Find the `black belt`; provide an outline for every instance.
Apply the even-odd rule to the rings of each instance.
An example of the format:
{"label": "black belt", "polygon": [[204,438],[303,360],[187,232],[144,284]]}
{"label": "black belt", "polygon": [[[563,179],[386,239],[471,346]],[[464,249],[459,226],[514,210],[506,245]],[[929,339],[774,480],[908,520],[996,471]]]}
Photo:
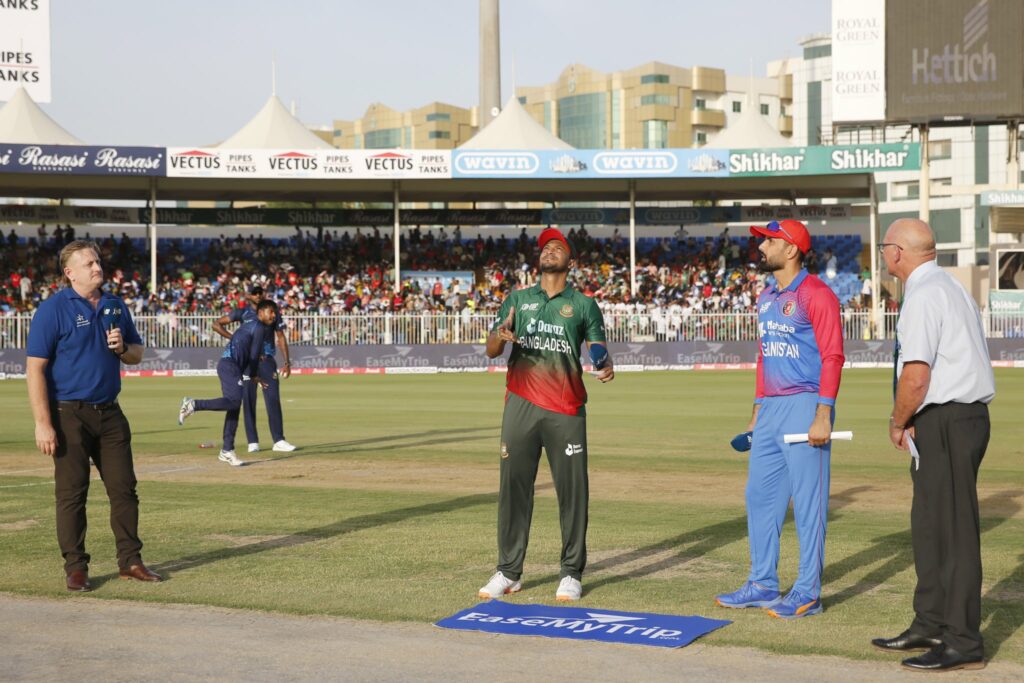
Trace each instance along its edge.
{"label": "black belt", "polygon": [[90,408],[98,411],[102,411],[119,407],[118,400],[104,403],[90,403],[82,401],[58,401],[58,405],[79,409],[84,408]]}

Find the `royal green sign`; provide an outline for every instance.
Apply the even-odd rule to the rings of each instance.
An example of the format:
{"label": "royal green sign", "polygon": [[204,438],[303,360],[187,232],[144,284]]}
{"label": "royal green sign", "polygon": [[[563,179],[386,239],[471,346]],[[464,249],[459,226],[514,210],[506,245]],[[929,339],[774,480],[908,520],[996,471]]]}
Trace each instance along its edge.
{"label": "royal green sign", "polygon": [[912,171],[920,169],[920,145],[916,143],[821,147],[810,146],[804,147],[729,150],[729,176],[736,177],[793,175],[825,175],[855,173],[869,173],[883,171]]}

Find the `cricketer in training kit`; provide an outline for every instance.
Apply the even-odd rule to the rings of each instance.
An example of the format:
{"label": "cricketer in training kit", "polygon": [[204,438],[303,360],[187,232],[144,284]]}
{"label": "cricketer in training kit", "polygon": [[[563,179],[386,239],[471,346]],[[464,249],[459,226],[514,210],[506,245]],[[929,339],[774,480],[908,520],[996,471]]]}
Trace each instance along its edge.
{"label": "cricketer in training kit", "polygon": [[[790,619],[821,613],[820,599],[830,480],[830,438],[844,357],[838,299],[822,281],[802,268],[803,258],[812,242],[805,226],[797,220],[786,220],[750,229],[752,235],[762,236],[760,270],[772,273],[777,281],[762,292],[757,301],[760,345],[757,362],[756,397],[748,430],[753,430],[746,495],[751,568],[748,580],[738,591],[716,596],[718,605],[731,608],[762,607],[775,617]],[[799,542],[800,559],[797,580],[785,598],[780,595],[777,570],[781,531],[791,498]],[[784,444],[783,436],[789,433],[808,433],[807,443]]]}
{"label": "cricketer in training kit", "polygon": [[[293,451],[297,448],[285,439],[283,425],[283,414],[280,395],[280,378],[287,379],[290,375],[290,355],[285,332],[287,325],[279,314],[273,324],[274,333],[273,338],[265,341],[259,364],[259,375],[267,383],[262,389],[274,451],[285,452]],[[256,308],[265,297],[264,289],[258,285],[251,288],[247,297],[249,306],[237,308],[213,323],[215,333],[229,339],[233,336],[224,326],[235,323],[246,323],[257,319]],[[256,409],[257,395],[256,384],[251,382],[244,387],[242,410],[249,453],[259,452],[259,441],[256,423]],[[275,358],[275,340],[284,357],[284,362],[279,371]]]}
{"label": "cricketer in training kit", "polygon": [[259,375],[260,360],[266,341],[274,332],[273,327],[278,315],[278,305],[270,300],[262,300],[257,307],[257,319],[243,324],[236,330],[217,365],[217,372],[222,388],[222,397],[217,399],[201,399],[183,398],[179,411],[179,425],[197,411],[225,411],[222,448],[218,459],[233,466],[240,466],[245,463],[238,458],[234,450],[234,441],[246,383],[257,380],[264,389],[268,381]]}
{"label": "cricketer in training kit", "polygon": [[546,450],[558,501],[562,541],[560,580],[555,599],[562,601],[577,600],[582,596],[581,576],[585,568],[589,494],[585,401],[587,397],[582,378],[579,350],[585,340],[599,370],[595,376],[603,383],[614,379],[614,371],[607,357],[603,315],[595,302],[566,283],[574,258],[572,248],[558,228],[546,228],[538,239],[540,283],[527,289],[510,291],[499,312],[498,319],[487,340],[486,354],[492,359],[502,354],[507,343],[514,344],[509,358],[500,448],[500,484],[498,506],[498,562],[495,574],[479,591],[479,597],[494,598],[519,591],[533,508],[534,486],[542,447]]}

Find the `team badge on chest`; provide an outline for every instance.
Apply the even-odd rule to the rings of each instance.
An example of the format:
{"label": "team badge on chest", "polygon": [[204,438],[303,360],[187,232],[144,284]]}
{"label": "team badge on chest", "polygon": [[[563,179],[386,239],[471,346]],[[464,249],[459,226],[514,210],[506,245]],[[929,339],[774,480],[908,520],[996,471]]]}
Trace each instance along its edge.
{"label": "team badge on chest", "polygon": [[785,302],[782,308],[782,314],[785,316],[791,316],[795,313],[796,309],[796,302],[792,300]]}
{"label": "team badge on chest", "polygon": [[559,312],[560,316],[567,318],[573,318],[574,310],[572,305],[567,304],[562,306]]}

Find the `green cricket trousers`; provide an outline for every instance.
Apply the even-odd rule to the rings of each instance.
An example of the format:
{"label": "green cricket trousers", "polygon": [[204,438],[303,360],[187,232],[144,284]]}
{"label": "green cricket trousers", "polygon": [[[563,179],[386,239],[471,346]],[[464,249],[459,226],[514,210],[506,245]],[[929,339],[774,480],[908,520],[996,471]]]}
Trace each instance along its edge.
{"label": "green cricket trousers", "polygon": [[498,570],[512,580],[520,580],[527,549],[534,502],[534,488],[542,447],[546,450],[558,501],[562,541],[560,577],[571,576],[580,580],[586,564],[586,536],[588,520],[589,487],[587,467],[586,415],[582,406],[578,415],[568,415],[543,409],[509,391],[503,415],[500,456],[500,487],[498,505]]}

